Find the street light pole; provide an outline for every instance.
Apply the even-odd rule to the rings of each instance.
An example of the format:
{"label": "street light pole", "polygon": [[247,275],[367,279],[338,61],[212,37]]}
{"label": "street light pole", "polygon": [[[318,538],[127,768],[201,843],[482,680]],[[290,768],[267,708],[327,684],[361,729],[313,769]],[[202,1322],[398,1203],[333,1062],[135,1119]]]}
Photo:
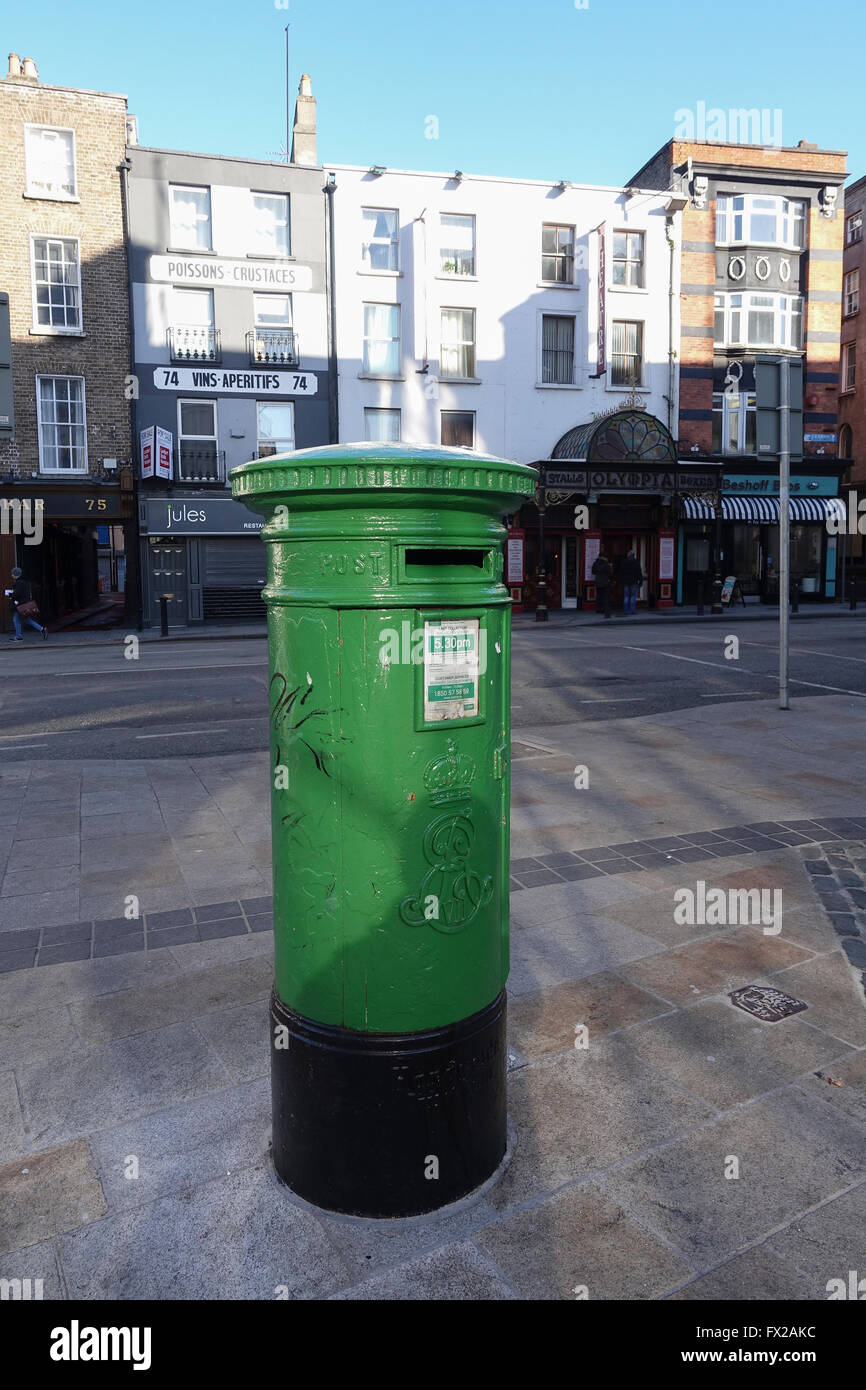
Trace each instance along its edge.
{"label": "street light pole", "polygon": [[546,561],[545,554],[545,526],[546,492],[543,475],[538,487],[539,529],[539,561],[537,595],[535,622],[548,622]]}
{"label": "street light pole", "polygon": [[779,442],[780,446],[779,529],[779,708],[789,709],[788,677],[789,663],[789,594],[790,572],[789,529],[790,456],[790,359],[784,358],[780,364],[780,395]]}

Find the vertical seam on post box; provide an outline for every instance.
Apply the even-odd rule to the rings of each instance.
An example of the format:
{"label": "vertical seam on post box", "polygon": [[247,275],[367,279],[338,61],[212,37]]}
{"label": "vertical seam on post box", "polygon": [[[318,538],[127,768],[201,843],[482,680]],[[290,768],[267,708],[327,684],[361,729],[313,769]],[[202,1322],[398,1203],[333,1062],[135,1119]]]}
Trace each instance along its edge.
{"label": "vertical seam on post box", "polygon": [[[337,778],[339,801],[339,882],[338,909],[340,925],[341,983],[341,1024],[345,1027],[346,943],[346,922],[344,876],[344,764],[338,754]],[[338,718],[342,720],[343,707],[342,686],[343,677],[342,660],[342,611],[338,606],[336,610],[337,622],[337,668],[338,690]],[[338,743],[338,750],[343,728],[340,725]],[[364,623],[366,641],[366,613]]]}

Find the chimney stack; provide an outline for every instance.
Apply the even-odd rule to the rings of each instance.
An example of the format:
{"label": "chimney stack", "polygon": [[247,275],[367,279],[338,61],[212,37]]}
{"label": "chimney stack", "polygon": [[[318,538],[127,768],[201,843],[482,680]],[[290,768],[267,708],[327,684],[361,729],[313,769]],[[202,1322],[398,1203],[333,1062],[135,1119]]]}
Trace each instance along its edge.
{"label": "chimney stack", "polygon": [[20,78],[22,75],[22,70],[20,57],[15,53],[8,54],[8,67],[7,78]]}
{"label": "chimney stack", "polygon": [[290,161],[297,164],[315,166],[317,162],[316,143],[316,100],[312,93],[310,76],[304,73],[300,80],[296,105]]}
{"label": "chimney stack", "polygon": [[22,77],[28,82],[38,83],[38,73],[36,65],[33,59],[29,57],[25,57],[23,61],[23,66]]}

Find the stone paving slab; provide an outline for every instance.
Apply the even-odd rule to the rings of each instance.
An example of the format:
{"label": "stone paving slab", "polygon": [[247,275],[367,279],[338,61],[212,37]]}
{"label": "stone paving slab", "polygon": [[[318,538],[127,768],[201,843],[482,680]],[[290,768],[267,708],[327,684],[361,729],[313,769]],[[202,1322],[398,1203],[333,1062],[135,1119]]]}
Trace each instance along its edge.
{"label": "stone paving slab", "polygon": [[513,1160],[498,1186],[486,1198],[498,1212],[554,1191],[559,1187],[590,1175],[629,1154],[634,1154],[709,1119],[716,1113],[710,1105],[654,1071],[615,1039],[603,1039],[593,1048],[581,1052],[574,1048],[510,1073],[509,1112],[521,1136]]}
{"label": "stone paving slab", "polygon": [[218,965],[167,981],[84,1001],[74,1001],[70,1007],[72,1021],[86,1047],[90,1048],[111,1041],[193,1019],[257,999],[268,1000],[274,972],[267,956]]}
{"label": "stone paving slab", "polygon": [[[628,1210],[638,1212],[648,1228],[665,1238],[695,1265],[714,1265],[793,1222],[808,1210],[861,1183],[866,1175],[866,1144],[862,1127],[824,1101],[788,1087],[737,1108],[694,1131],[621,1166],[601,1179],[604,1190]],[[739,1178],[726,1178],[731,1156],[739,1162]]]}
{"label": "stone paving slab", "polygon": [[667,1296],[672,1301],[738,1301],[813,1300],[823,1296],[815,1282],[773,1252],[769,1245],[761,1245],[719,1266],[709,1273],[685,1285],[677,1291]]}
{"label": "stone paving slab", "polygon": [[[866,1275],[866,1184],[862,1184],[828,1202],[815,1211],[800,1217],[783,1230],[771,1236],[768,1245],[776,1255],[794,1264],[809,1280],[817,1297],[827,1296],[827,1284],[830,1279],[841,1279],[848,1287],[850,1271],[857,1271],[856,1284]],[[860,1298],[866,1287],[861,1285]]]}
{"label": "stone paving slab", "polygon": [[527,1060],[562,1051],[572,1045],[578,1028],[586,1029],[587,1038],[592,1040],[631,1025],[669,1012],[670,1006],[656,996],[637,988],[614,973],[603,972],[510,999],[508,1009],[509,1039]]}
{"label": "stone paving slab", "polygon": [[[510,1213],[478,1234],[477,1242],[493,1259],[516,1290],[526,1299],[655,1299],[682,1282],[694,1272],[685,1259],[642,1226],[593,1184],[565,1191],[526,1210]],[[536,1253],[531,1262],[527,1259],[528,1249]]]}
{"label": "stone paving slab", "polygon": [[0,1161],[20,1155],[26,1150],[26,1134],[20,1107],[16,1077],[12,1070],[0,1072]]}
{"label": "stone paving slab", "polygon": [[850,1055],[848,1046],[808,1022],[808,1012],[784,1019],[770,1027],[734,1007],[728,999],[703,1003],[634,1027],[628,1033],[628,1044],[640,1058],[718,1108],[725,1109],[758,1096],[810,1070],[831,1064],[834,1076],[837,1063]]}
{"label": "stone paving slab", "polygon": [[413,1301],[515,1300],[519,1296],[486,1257],[470,1242],[448,1244],[436,1251],[412,1260],[392,1271],[367,1279],[360,1287],[331,1296],[335,1299]]}
{"label": "stone paving slab", "polygon": [[114,1039],[111,1043],[47,1062],[37,1059],[21,1064],[17,1070],[24,1117],[31,1148],[38,1149],[121,1122],[133,1116],[155,1112],[173,1102],[227,1084],[227,1073],[214,1052],[190,1024],[178,1024],[125,1038]]}
{"label": "stone paving slab", "polygon": [[252,1298],[274,1300],[282,1289],[292,1299],[321,1298],[350,1281],[348,1267],[327,1238],[316,1218],[287,1200],[269,1165],[265,1161],[253,1168],[246,1168],[196,1187],[108,1217],[62,1238],[59,1247],[70,1298],[88,1300],[105,1298],[194,1300]]}
{"label": "stone paving slab", "polygon": [[[263,1162],[267,1158],[271,1131],[270,1079],[208,1092],[92,1136],[91,1145],[107,1205],[113,1210],[142,1206],[173,1193],[194,1191],[200,1184]],[[134,1170],[128,1162],[131,1156],[138,1160]]]}
{"label": "stone paving slab", "polygon": [[0,1250],[6,1252],[39,1243],[62,1232],[78,1228],[106,1214],[107,1206],[96,1172],[91,1151],[87,1143],[79,1139],[52,1150],[36,1153],[0,1166]]}
{"label": "stone paving slab", "polygon": [[66,1295],[58,1260],[55,1242],[50,1240],[10,1253],[0,1253],[0,1280],[10,1280],[11,1291],[10,1298],[55,1300],[64,1299]]}

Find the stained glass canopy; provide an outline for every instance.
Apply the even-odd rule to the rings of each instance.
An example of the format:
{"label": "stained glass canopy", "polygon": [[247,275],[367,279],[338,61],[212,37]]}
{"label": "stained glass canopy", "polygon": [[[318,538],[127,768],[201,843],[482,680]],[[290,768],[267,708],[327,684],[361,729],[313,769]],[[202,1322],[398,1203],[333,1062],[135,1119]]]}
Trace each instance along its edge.
{"label": "stained glass canopy", "polygon": [[629,406],[574,427],[561,437],[552,451],[551,458],[555,460],[578,460],[589,463],[658,462],[676,462],[677,456],[675,444],[670,432],[658,419],[642,409]]}

